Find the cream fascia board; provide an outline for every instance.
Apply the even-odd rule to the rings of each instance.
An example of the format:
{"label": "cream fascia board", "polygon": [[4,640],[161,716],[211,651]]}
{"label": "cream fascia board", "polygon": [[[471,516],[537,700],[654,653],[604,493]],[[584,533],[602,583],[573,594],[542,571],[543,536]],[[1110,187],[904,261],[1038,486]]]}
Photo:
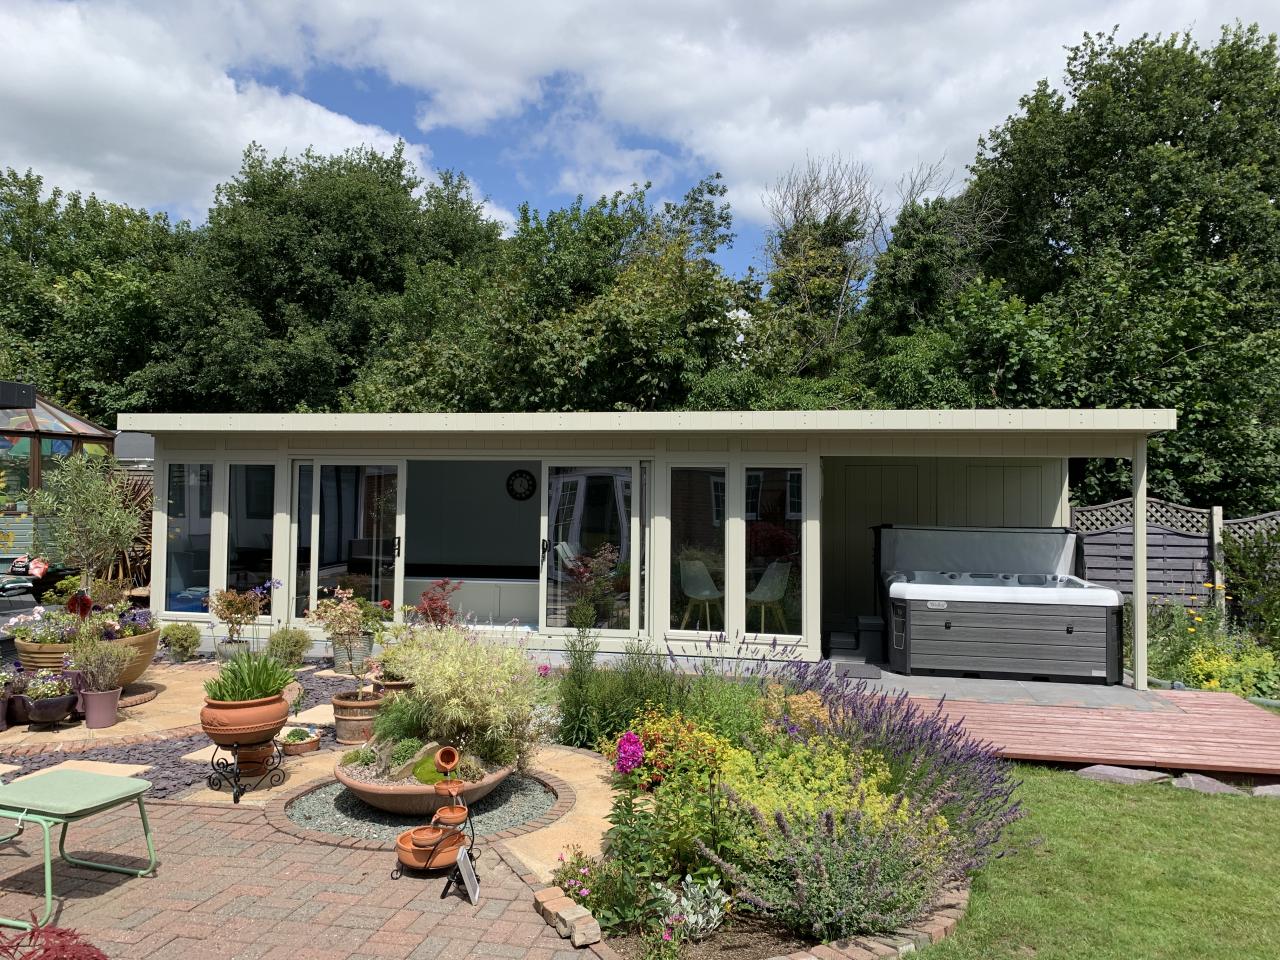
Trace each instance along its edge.
{"label": "cream fascia board", "polygon": [[560,432],[582,434],[657,433],[755,434],[781,432],[832,433],[1099,433],[1150,434],[1177,428],[1175,409],[976,409],[972,410],[922,410],[533,413],[313,414],[175,414],[128,413],[118,416],[119,429],[153,433],[282,433],[363,434],[380,433],[463,434]]}

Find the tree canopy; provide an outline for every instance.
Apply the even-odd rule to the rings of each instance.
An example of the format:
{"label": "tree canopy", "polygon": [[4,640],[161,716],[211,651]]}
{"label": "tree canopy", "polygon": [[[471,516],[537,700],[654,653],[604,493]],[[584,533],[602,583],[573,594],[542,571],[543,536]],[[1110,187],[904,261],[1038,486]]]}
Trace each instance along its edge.
{"label": "tree canopy", "polygon": [[[729,276],[714,255],[735,239],[723,180],[709,175],[677,203],[655,203],[647,186],[542,212],[523,205],[509,229],[492,219],[464,174],[445,170],[424,181],[400,150],[273,156],[250,144],[236,176],[218,188],[206,221],[200,226],[47,186],[31,171],[0,176],[0,377],[35,380],[45,394],[107,422],[122,410],[610,410],[928,407],[1175,407],[1180,429],[1153,442],[1150,479],[1156,495],[1243,511],[1280,507],[1280,67],[1275,38],[1236,24],[1206,47],[1181,34],[1119,42],[1114,34],[1088,36],[1068,50],[1062,84],[1040,81],[1006,121],[981,138],[966,180],[952,188],[933,166],[905,173],[896,195],[882,193],[866,169],[842,157],[816,157],[779,176],[764,201],[771,218],[761,275]],[[1090,463],[1076,494],[1092,501],[1125,494],[1125,464]]]}

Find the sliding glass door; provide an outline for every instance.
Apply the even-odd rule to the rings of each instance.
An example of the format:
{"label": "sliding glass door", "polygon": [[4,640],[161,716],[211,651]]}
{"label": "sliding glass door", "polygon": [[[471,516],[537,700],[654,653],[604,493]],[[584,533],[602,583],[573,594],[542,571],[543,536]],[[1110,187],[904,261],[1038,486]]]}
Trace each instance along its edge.
{"label": "sliding glass door", "polygon": [[297,460],[294,464],[292,533],[293,618],[301,619],[318,598],[333,596],[337,589],[353,590],[354,595],[393,609],[397,600],[397,584],[402,581],[400,516],[403,512],[400,463],[321,463]]}

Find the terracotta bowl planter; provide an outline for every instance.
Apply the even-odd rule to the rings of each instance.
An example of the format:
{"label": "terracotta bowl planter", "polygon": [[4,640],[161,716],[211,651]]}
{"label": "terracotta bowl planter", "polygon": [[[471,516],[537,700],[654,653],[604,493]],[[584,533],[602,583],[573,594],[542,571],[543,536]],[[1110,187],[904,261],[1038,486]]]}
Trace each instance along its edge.
{"label": "terracotta bowl planter", "polygon": [[[338,763],[335,767],[335,777],[348,789],[368,805],[384,811],[429,819],[438,808],[452,805],[453,797],[436,792],[435,785],[423,784],[412,778],[395,784],[370,784],[351,778]],[[465,783],[460,796],[468,807],[486,796],[514,771],[515,766],[506,766],[488,775],[479,781]]]}
{"label": "terracotta bowl planter", "polygon": [[302,741],[289,741],[283,738],[279,740],[283,753],[287,756],[297,756],[318,751],[321,740],[321,736],[317,733]]}
{"label": "terracotta bowl planter", "polygon": [[244,701],[216,701],[206,698],[205,705],[200,712],[201,726],[205,733],[216,745],[229,746],[236,743],[245,744],[268,744],[286,724],[290,706],[280,694],[270,697]]}
{"label": "terracotta bowl planter", "polygon": [[[41,669],[62,670],[64,657],[72,652],[72,644],[37,643],[15,638],[14,642],[19,661],[26,672],[34,672]],[[161,629],[157,628],[146,633],[110,642],[129,646],[136,654],[122,675],[120,684],[127,686],[137,681],[149,666],[157,652]]]}
{"label": "terracotta bowl planter", "polygon": [[334,694],[331,699],[335,723],[335,735],[338,743],[349,745],[366,743],[372,735],[374,719],[383,702],[383,697],[377,693],[357,700],[357,691],[351,690]]}

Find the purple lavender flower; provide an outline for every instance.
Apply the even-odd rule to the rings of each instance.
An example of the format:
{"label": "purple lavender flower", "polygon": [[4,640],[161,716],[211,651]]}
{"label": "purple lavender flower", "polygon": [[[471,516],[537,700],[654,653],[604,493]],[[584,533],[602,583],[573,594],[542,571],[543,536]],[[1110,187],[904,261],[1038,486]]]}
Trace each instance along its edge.
{"label": "purple lavender flower", "polygon": [[617,758],[615,764],[615,771],[620,774],[630,773],[642,764],[645,754],[644,746],[640,737],[632,731],[627,731],[619,739],[617,745]]}

